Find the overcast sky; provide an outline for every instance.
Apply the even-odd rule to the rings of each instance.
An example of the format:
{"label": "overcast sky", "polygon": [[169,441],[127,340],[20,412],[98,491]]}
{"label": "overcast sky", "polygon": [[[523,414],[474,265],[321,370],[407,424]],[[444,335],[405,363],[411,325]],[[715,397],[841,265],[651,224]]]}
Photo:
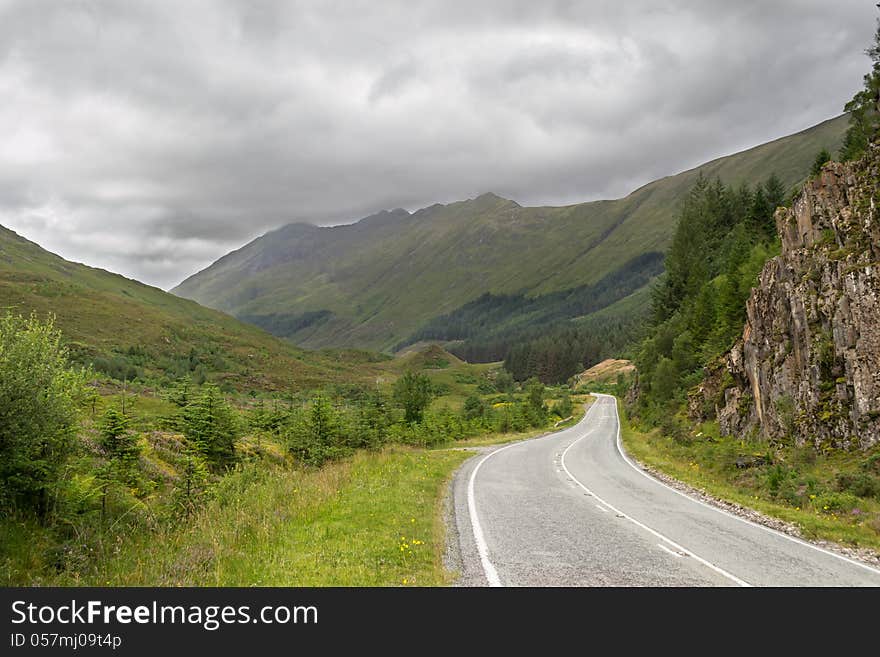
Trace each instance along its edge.
{"label": "overcast sky", "polygon": [[651,180],[798,130],[839,114],[870,66],[863,52],[873,39],[876,3],[851,0],[694,1],[382,1],[80,1],[0,0],[0,223],[66,257],[166,288],[267,230],[294,221],[344,224],[383,208],[417,208],[492,191],[525,205],[558,204],[622,196]]}

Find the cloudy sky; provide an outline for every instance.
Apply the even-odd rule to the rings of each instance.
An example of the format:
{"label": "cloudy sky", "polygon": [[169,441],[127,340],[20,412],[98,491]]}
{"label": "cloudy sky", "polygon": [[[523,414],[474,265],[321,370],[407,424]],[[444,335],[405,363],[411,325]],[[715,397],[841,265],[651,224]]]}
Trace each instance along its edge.
{"label": "cloudy sky", "polygon": [[840,113],[870,65],[863,53],[875,30],[876,3],[851,0],[694,1],[384,1],[142,0],[0,1],[0,223],[68,258],[106,268],[166,288],[267,230],[292,221],[344,223],[386,207],[411,209],[471,197],[490,190],[524,204],[558,204],[621,196],[645,182],[810,126]]}

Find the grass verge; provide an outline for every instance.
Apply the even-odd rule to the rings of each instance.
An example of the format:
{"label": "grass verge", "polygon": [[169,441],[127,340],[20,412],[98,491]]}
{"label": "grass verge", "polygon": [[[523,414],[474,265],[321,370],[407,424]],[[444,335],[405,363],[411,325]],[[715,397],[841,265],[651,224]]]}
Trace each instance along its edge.
{"label": "grass verge", "polygon": [[859,496],[846,489],[849,481],[870,481],[870,469],[880,462],[874,453],[855,453],[836,450],[818,454],[812,448],[778,447],[771,450],[764,443],[750,443],[718,434],[717,426],[706,422],[689,440],[677,440],[663,435],[656,429],[642,433],[629,424],[622,404],[617,400],[621,421],[621,440],[628,453],[642,463],[720,499],[735,503],[797,526],[804,538],[827,540],[849,546],[880,551],[880,501],[875,494]]}
{"label": "grass verge", "polygon": [[[464,452],[438,452],[395,446],[379,452],[360,452],[348,459],[314,470],[292,470],[260,463],[247,464],[224,479],[211,503],[184,527],[164,527],[154,532],[135,534],[117,546],[112,557],[99,564],[86,564],[80,571],[52,574],[30,562],[15,569],[11,584],[131,586],[350,586],[441,585],[447,583],[441,556],[445,548],[442,522],[437,522],[438,509],[450,474],[470,455]],[[43,573],[37,580],[21,578],[37,572]],[[33,528],[24,528],[33,538]],[[32,551],[32,560],[41,561]]]}

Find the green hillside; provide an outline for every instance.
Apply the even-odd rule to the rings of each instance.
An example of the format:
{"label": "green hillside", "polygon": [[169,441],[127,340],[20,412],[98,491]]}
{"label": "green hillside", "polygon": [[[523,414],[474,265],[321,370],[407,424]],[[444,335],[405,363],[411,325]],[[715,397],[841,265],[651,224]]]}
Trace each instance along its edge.
{"label": "green hillside", "polygon": [[[836,153],[848,124],[846,115],[792,135],[651,183],[618,200],[591,202],[561,207],[526,207],[491,194],[447,205],[434,205],[410,214],[403,209],[379,213],[353,224],[331,227],[291,224],[257,239],[181,283],[173,293],[231,313],[306,347],[353,346],[388,350],[414,335],[432,319],[449,313],[485,294],[523,294],[529,297],[561,292],[595,284],[643,254],[666,251],[673,232],[677,205],[701,174],[734,185],[763,181],[774,171],[788,190],[803,180],[821,147]],[[633,291],[623,287],[619,299]]]}
{"label": "green hillside", "polygon": [[300,389],[319,386],[328,381],[346,381],[359,377],[372,379],[375,356],[354,352],[306,352],[230,316],[116,274],[65,260],[0,226],[0,309],[10,309],[25,316],[35,311],[41,318],[53,313],[75,359],[115,377],[161,382],[185,376],[209,379],[238,390]]}

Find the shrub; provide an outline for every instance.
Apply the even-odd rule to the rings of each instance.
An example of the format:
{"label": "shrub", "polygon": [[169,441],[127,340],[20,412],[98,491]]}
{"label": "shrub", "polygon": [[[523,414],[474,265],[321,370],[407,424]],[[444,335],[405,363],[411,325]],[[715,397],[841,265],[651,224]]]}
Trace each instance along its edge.
{"label": "shrub", "polygon": [[841,492],[850,493],[858,497],[867,498],[880,497],[880,478],[871,475],[865,472],[847,473],[841,473],[836,476],[836,491]]}
{"label": "shrub", "polygon": [[471,420],[483,417],[486,412],[486,408],[482,399],[477,395],[471,395],[465,400],[464,404],[462,414],[466,420]]}
{"label": "shrub", "polygon": [[573,406],[569,392],[564,392],[560,400],[556,405],[554,409],[557,415],[562,419],[570,417],[573,412]]}
{"label": "shrub", "polygon": [[421,421],[425,410],[429,404],[433,395],[433,390],[430,379],[424,374],[412,372],[407,372],[395,382],[393,395],[395,400],[404,410],[406,423],[416,423]]}
{"label": "shrub", "polygon": [[69,368],[66,348],[62,345],[60,332],[55,329],[52,320],[42,323],[33,315],[28,319],[8,313],[0,319],[0,506],[17,505],[45,518],[51,506],[52,498],[63,465],[73,449],[78,417],[77,405],[85,396],[85,377],[83,372]]}
{"label": "shrub", "polygon": [[858,506],[859,502],[859,498],[852,494],[847,492],[829,492],[818,495],[813,501],[813,505],[816,511],[823,513],[838,513],[847,512]]}

